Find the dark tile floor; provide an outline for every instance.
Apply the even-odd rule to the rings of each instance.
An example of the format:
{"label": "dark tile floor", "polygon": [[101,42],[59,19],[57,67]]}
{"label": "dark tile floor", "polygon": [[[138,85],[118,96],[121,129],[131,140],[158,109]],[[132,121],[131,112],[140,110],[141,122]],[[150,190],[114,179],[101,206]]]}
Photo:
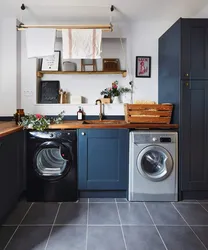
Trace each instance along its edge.
{"label": "dark tile floor", "polygon": [[201,202],[195,201],[174,203],[164,202],[146,202],[130,203],[123,199],[82,199],[77,203],[31,203],[21,202],[11,214],[0,229],[0,250],[101,250],[186,250],[201,250],[208,249],[208,201]]}

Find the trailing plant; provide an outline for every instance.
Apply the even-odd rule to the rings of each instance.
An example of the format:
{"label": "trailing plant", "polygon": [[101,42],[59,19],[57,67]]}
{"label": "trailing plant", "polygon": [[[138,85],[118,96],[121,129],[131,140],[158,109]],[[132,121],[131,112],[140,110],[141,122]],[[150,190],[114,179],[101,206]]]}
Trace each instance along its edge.
{"label": "trailing plant", "polygon": [[33,130],[43,131],[48,128],[50,124],[54,124],[52,123],[58,124],[62,122],[64,117],[64,111],[62,111],[58,116],[54,118],[50,118],[40,114],[28,114],[21,118],[21,122],[19,122],[19,125],[23,126],[24,129],[35,129]]}

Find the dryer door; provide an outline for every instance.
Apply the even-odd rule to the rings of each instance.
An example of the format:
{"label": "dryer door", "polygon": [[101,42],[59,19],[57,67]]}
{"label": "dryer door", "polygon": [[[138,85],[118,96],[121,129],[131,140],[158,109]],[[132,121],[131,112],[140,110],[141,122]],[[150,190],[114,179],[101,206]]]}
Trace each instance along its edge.
{"label": "dryer door", "polygon": [[149,180],[156,182],[161,181],[165,179],[169,176],[172,171],[174,163],[172,158],[169,152],[164,148],[160,146],[148,146],[142,150],[138,156],[137,161],[137,166],[139,173]]}
{"label": "dryer door", "polygon": [[57,180],[63,178],[69,171],[71,167],[72,156],[71,153],[70,147],[58,142],[53,141],[49,141],[40,145],[37,150],[33,160],[34,169],[35,171],[39,177],[49,181],[53,180]]}

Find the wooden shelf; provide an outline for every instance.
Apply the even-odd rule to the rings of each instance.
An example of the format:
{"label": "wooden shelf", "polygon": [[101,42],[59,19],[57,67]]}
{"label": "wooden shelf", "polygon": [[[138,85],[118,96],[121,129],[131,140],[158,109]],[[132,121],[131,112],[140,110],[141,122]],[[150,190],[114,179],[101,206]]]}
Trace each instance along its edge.
{"label": "wooden shelf", "polygon": [[72,74],[76,75],[77,74],[83,75],[90,74],[108,74],[106,75],[115,74],[122,74],[123,77],[126,77],[127,73],[127,71],[125,70],[122,70],[118,71],[109,72],[105,71],[38,71],[37,73],[37,77],[41,78],[45,74],[58,74],[63,75]]}

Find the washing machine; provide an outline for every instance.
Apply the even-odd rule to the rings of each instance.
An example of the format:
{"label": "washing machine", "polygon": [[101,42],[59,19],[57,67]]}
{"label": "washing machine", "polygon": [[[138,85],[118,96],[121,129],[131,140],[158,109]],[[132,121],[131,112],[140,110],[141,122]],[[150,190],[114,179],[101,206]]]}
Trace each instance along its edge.
{"label": "washing machine", "polygon": [[178,201],[178,137],[177,132],[161,131],[135,131],[137,130],[130,132],[130,136],[129,165],[129,178],[128,201]]}
{"label": "washing machine", "polygon": [[54,131],[50,130],[48,131],[29,131],[27,141],[27,190],[26,195],[28,201],[37,202],[51,202],[74,201],[78,200],[77,179],[77,137],[76,130],[56,130]]}

